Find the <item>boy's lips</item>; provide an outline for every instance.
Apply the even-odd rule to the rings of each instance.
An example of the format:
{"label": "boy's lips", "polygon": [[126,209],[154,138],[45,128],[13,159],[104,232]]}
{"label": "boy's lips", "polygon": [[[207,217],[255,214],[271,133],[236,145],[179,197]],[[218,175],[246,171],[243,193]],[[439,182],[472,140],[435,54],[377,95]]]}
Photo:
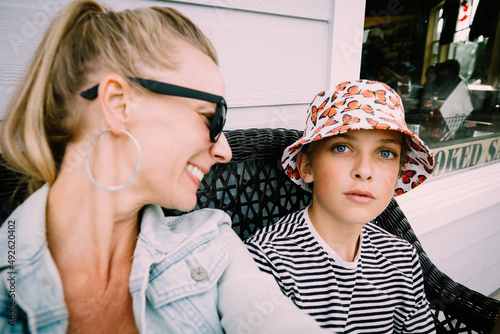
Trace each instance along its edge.
{"label": "boy's lips", "polygon": [[351,191],[350,191],[345,194],[348,195],[354,195],[368,197],[374,199],[374,197],[369,191],[365,191],[356,189]]}
{"label": "boy's lips", "polygon": [[369,191],[365,191],[357,189],[356,189],[345,193],[346,197],[353,201],[357,203],[366,204],[371,203],[375,198]]}

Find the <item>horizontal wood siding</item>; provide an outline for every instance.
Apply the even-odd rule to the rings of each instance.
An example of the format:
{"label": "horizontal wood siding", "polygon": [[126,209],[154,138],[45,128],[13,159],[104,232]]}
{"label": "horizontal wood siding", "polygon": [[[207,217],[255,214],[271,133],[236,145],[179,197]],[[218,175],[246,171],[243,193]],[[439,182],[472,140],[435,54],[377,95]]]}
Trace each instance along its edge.
{"label": "horizontal wood siding", "polygon": [[[141,1],[146,5],[160,5],[164,3],[183,12],[199,25],[211,40],[218,52],[221,70],[226,82],[226,94],[229,110],[226,128],[270,127],[270,120],[275,127],[303,128],[304,115],[308,105],[316,93],[328,86],[330,78],[330,60],[332,9],[333,0],[309,1],[305,0],[297,1],[238,1],[206,0],[204,1]],[[112,6],[119,7],[124,4],[119,1],[110,1]]]}
{"label": "horizontal wood siding", "polygon": [[[105,3],[115,9],[154,5],[168,5],[183,12],[202,28],[212,41],[219,53],[220,67],[226,81],[228,104],[230,108],[227,127],[267,126],[270,112],[283,121],[275,124],[284,127],[292,127],[298,123],[302,127],[304,111],[315,94],[326,87],[330,78],[329,51],[329,25],[332,13],[332,1],[327,0],[311,1],[302,0],[290,1],[219,1],[215,0],[197,1],[131,1],[109,0]],[[54,15],[69,0],[54,0],[44,3],[33,0],[25,0],[22,5],[9,2],[0,3],[0,26],[5,33],[0,36],[0,77],[3,83],[0,89],[0,119],[4,113],[7,101],[21,78],[32,55],[42,36],[47,24]]]}
{"label": "horizontal wood siding", "polygon": [[2,119],[8,102],[27,69],[27,66],[47,27],[63,3],[70,2],[67,0],[49,0],[45,2],[30,0],[25,0],[21,1],[0,1],[0,119]]}
{"label": "horizontal wood siding", "polygon": [[275,15],[292,16],[326,21],[330,19],[330,8],[332,1],[330,0],[267,0],[172,0],[168,2],[174,2],[198,5],[202,5],[211,7],[232,9],[244,11],[260,12],[261,13]]}

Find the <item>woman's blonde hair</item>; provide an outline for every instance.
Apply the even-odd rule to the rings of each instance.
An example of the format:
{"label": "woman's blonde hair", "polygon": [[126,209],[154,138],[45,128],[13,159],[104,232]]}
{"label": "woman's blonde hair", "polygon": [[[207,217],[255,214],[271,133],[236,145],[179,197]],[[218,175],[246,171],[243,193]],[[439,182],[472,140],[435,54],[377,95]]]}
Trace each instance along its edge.
{"label": "woman's blonde hair", "polygon": [[175,66],[171,56],[175,53],[173,38],[179,38],[193,45],[206,54],[217,64],[217,56],[213,46],[197,26],[186,17],[172,8],[152,7],[114,12],[94,1],[75,1],[66,7],[47,30],[35,54],[26,76],[9,106],[2,127],[0,141],[2,153],[9,167],[25,176],[24,182],[28,182],[28,193],[33,192],[46,182],[53,184],[68,144],[79,135],[82,113],[75,112],[77,104],[76,100],[79,93],[90,84],[89,77],[99,69],[110,69],[124,76],[140,76],[140,68],[145,65],[153,67],[162,66],[171,67]]}

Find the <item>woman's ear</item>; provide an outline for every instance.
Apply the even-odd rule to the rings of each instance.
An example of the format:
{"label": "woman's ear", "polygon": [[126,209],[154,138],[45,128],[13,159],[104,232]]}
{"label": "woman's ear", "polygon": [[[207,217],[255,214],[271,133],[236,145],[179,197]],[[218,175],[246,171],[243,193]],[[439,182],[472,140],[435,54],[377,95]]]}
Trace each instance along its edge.
{"label": "woman's ear", "polygon": [[299,174],[302,180],[306,183],[311,183],[314,181],[313,176],[311,165],[310,156],[301,152],[297,153],[297,158],[296,163]]}
{"label": "woman's ear", "polygon": [[120,135],[122,130],[126,128],[126,124],[130,118],[130,108],[127,108],[127,103],[130,102],[131,86],[129,82],[120,75],[112,73],[105,76],[99,83],[98,94],[99,101],[102,113],[106,123],[111,130],[112,133],[116,135]]}

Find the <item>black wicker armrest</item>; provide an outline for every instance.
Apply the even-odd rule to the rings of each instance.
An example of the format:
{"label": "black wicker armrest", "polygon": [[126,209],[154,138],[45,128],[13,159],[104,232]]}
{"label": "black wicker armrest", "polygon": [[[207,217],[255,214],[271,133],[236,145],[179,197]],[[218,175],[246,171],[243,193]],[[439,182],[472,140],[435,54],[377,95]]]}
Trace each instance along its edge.
{"label": "black wicker armrest", "polygon": [[433,310],[438,333],[490,333],[496,321],[500,307],[500,302],[470,289],[465,286],[454,281],[438,269],[428,257],[404,214],[394,199],[393,199],[387,208],[377,219],[380,226],[391,233],[398,236],[414,245],[417,249],[424,277],[425,288],[427,297]]}
{"label": "black wicker armrest", "polygon": [[2,156],[0,154],[0,227],[4,221],[16,207],[22,203],[26,197],[27,191],[26,186],[21,185],[22,175],[14,172],[10,169],[6,167],[5,162]]}

